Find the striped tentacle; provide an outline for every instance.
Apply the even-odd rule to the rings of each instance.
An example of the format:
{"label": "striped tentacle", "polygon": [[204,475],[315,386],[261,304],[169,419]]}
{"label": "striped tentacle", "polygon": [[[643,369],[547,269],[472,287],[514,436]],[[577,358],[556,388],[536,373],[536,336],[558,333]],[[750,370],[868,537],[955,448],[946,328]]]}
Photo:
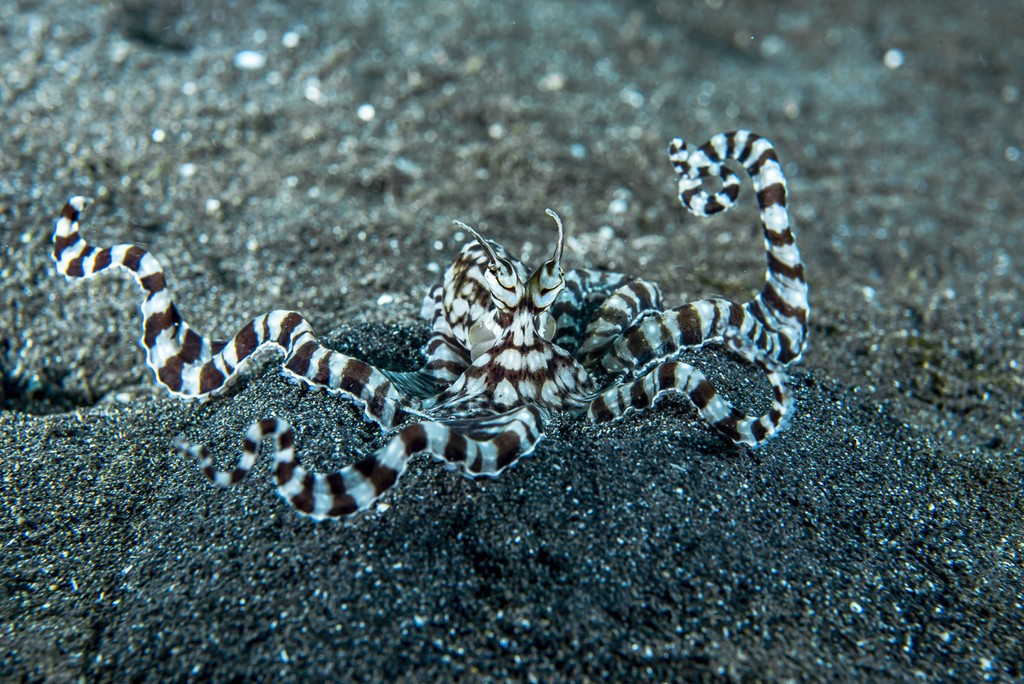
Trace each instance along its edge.
{"label": "striped tentacle", "polygon": [[543,417],[540,409],[531,405],[500,415],[473,420],[413,423],[401,429],[385,446],[358,462],[333,473],[323,474],[310,471],[301,465],[295,451],[293,429],[285,420],[273,418],[260,420],[249,427],[243,441],[242,456],[232,471],[217,471],[206,447],[179,442],[175,445],[182,453],[199,459],[199,467],[212,482],[225,487],[236,484],[246,478],[261,451],[267,452],[272,458],[278,493],[299,512],[316,520],[344,517],[368,508],[387,490],[393,486],[404,472],[409,458],[417,454],[428,453],[471,476],[497,476],[501,471],[532,451],[540,439]]}
{"label": "striped tentacle", "polygon": [[[678,354],[680,350],[700,348],[706,344],[720,342],[730,326],[736,329],[748,328],[748,333],[754,331],[764,332],[763,327],[751,316],[747,315],[741,306],[720,298],[701,299],[657,314],[647,315],[636,325],[628,329],[613,342],[599,362],[600,367],[607,372],[616,375],[633,375],[647,371],[654,363],[668,359]],[[765,344],[772,344],[768,335],[762,337]]]}
{"label": "striped tentacle", "polygon": [[786,373],[779,369],[766,369],[773,395],[770,409],[762,416],[749,416],[734,407],[716,391],[701,371],[684,362],[676,361],[662,364],[637,380],[621,384],[607,390],[591,402],[587,414],[590,421],[597,423],[617,420],[633,412],[650,408],[664,395],[675,392],[685,395],[706,421],[733,442],[757,447],[782,429],[792,409],[792,398],[786,386]]}
{"label": "striped tentacle", "polygon": [[590,369],[598,365],[610,345],[621,336],[624,331],[633,327],[646,315],[663,312],[661,289],[655,284],[641,279],[635,279],[619,287],[600,305],[587,325],[583,342],[577,351],[577,357],[585,368]]}
{"label": "striped tentacle", "polygon": [[452,384],[465,370],[471,362],[469,351],[462,346],[455,337],[444,314],[443,297],[443,285],[437,284],[425,297],[421,311],[421,316],[431,322],[431,335],[421,351],[427,359],[419,370],[408,372],[382,371],[406,395],[419,398],[434,396],[444,388]]}
{"label": "striped tentacle", "polygon": [[439,458],[460,469],[469,477],[497,477],[502,471],[533,451],[543,436],[543,426],[548,414],[536,404],[528,404],[504,413],[485,415],[472,418],[443,420],[441,424],[450,432],[444,451],[430,450]]}
{"label": "striped tentacle", "polygon": [[458,342],[444,315],[443,296],[443,287],[439,285],[433,289],[433,305],[431,315],[432,324],[431,335],[424,348],[428,360],[421,371],[428,374],[441,384],[449,385],[456,380],[470,363],[469,351]]}
{"label": "striped tentacle", "polygon": [[137,245],[123,244],[104,249],[91,246],[79,234],[79,216],[85,205],[85,198],[73,197],[64,207],[55,225],[53,257],[58,271],[69,279],[90,278],[110,269],[120,268],[130,272],[146,295],[141,307],[144,331],[140,342],[146,353],[146,362],[155,373],[157,381],[176,396],[203,400],[222,392],[265,348],[284,351],[283,370],[300,381],[345,397],[360,405],[368,419],[387,430],[403,419],[404,413],[399,404],[401,397],[393,385],[380,371],[361,361],[323,347],[317,340],[308,322],[297,312],[278,310],[259,316],[244,326],[230,341],[216,342],[200,334],[185,322],[175,306],[162,269],[156,258]]}
{"label": "striped tentacle", "polygon": [[[778,363],[786,364],[799,360],[805,346],[809,310],[803,264],[790,223],[787,207],[787,184],[773,145],[769,140],[751,132],[742,130],[713,136],[709,142],[695,150],[687,150],[682,139],[673,139],[669,146],[669,156],[677,174],[680,201],[695,216],[706,217],[733,208],[739,192],[740,178],[723,163],[730,158],[742,165],[751,178],[757,197],[765,242],[767,267],[765,284],[755,299],[745,305],[746,310],[765,325],[770,332],[778,336],[780,345],[775,352]],[[704,180],[710,177],[721,178],[722,188],[713,194],[704,189]]]}
{"label": "striped tentacle", "polygon": [[575,269],[564,273],[564,287],[549,310],[556,324],[556,328],[552,341],[567,351],[576,352],[585,337],[585,325],[590,316],[590,310],[628,279],[624,274],[588,269]]}

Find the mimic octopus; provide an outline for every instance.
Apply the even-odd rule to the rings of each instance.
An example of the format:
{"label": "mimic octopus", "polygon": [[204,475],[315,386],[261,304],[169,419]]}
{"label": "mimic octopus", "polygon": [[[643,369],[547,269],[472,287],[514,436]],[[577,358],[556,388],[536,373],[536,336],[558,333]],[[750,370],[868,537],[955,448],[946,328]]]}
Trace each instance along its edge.
{"label": "mimic octopus", "polygon": [[[592,269],[562,270],[565,231],[557,213],[547,210],[558,229],[553,255],[532,273],[503,247],[456,221],[472,238],[425,299],[422,313],[431,325],[422,368],[408,373],[381,369],[322,345],[301,313],[280,309],[254,318],[228,341],[214,341],[191,328],[176,308],[158,259],[136,244],[92,247],[80,235],[79,217],[87,202],[79,195],[68,200],[54,226],[53,255],[57,270],[68,279],[89,278],[116,267],[130,272],[144,292],[142,348],[159,384],[178,397],[206,399],[219,394],[263,349],[282,352],[284,374],[357,404],[366,418],[392,434],[382,448],[335,473],[321,474],[303,468],[296,455],[293,429],[285,419],[271,417],[254,422],[244,435],[241,458],[232,471],[217,471],[207,448],[178,440],[177,449],[198,459],[202,470],[217,485],[228,486],[245,479],[261,450],[271,455],[279,494],[302,514],[317,520],[343,517],[368,508],[401,477],[410,457],[426,452],[471,476],[495,476],[537,447],[552,412],[565,412],[602,424],[654,406],[663,395],[676,392],[689,400],[702,418],[730,442],[757,447],[783,429],[794,405],[786,384],[788,366],[799,360],[805,348],[809,308],[804,268],[787,212],[787,184],[771,141],[743,130],[716,135],[697,149],[676,138],[668,146],[681,202],[693,214],[703,218],[733,208],[740,192],[740,176],[727,162],[731,159],[749,174],[757,197],[766,252],[766,280],[759,294],[742,305],[716,296],[665,309],[658,286],[641,278]],[[772,392],[770,408],[762,415],[746,415],[721,396],[699,369],[679,359],[681,351],[717,344],[766,373]],[[707,178],[716,178],[714,192],[704,186]]]}

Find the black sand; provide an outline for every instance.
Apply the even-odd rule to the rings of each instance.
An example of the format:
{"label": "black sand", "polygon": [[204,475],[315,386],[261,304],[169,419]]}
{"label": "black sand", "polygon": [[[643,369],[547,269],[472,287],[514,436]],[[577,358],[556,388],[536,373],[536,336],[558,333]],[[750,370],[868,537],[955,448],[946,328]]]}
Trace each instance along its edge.
{"label": "black sand", "polygon": [[[544,3],[327,3],[142,3],[17,2],[0,5],[0,278],[0,473],[0,680],[151,679],[575,679],[1018,679],[1024,676],[1023,414],[1024,410],[1024,248],[1024,15],[1016,2],[842,3],[786,11],[758,2]],[[299,446],[320,469],[340,466],[381,443],[350,407],[285,382],[272,361],[208,406],[175,401],[155,387],[138,346],[140,296],[126,276],[68,286],[47,256],[53,217],[69,194],[93,197],[83,228],[95,244],[140,241],[161,258],[183,311],[200,330],[228,336],[251,316],[279,307],[303,310],[329,343],[380,364],[410,367],[427,330],[416,316],[422,294],[457,251],[450,219],[464,219],[536,264],[554,237],[545,206],[562,213],[573,236],[565,262],[641,274],[661,283],[672,303],[715,293],[746,300],[760,283],[763,259],[751,196],[730,216],[702,223],[680,210],[663,148],[677,134],[701,144],[711,134],[741,126],[773,138],[789,177],[793,214],[812,289],[811,342],[793,380],[799,407],[790,429],[755,453],[726,446],[679,400],[609,427],[557,420],[535,455],[494,481],[474,482],[419,459],[379,509],[344,523],[312,524],[275,496],[264,464],[237,491],[217,491],[169,447],[179,431],[232,457],[250,420],[275,413],[299,424]],[[755,373],[708,352],[698,361],[743,407],[763,407],[766,387]],[[266,55],[262,69],[240,70],[232,61],[247,48]]]}

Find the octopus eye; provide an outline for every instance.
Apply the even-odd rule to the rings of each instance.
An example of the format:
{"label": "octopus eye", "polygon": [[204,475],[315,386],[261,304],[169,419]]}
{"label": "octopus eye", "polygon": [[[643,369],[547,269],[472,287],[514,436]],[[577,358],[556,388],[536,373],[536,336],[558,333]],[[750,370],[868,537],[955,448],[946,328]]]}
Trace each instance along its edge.
{"label": "octopus eye", "polygon": [[501,269],[501,271],[496,274],[499,285],[504,288],[510,291],[513,291],[518,283],[518,279],[513,271],[509,269]]}

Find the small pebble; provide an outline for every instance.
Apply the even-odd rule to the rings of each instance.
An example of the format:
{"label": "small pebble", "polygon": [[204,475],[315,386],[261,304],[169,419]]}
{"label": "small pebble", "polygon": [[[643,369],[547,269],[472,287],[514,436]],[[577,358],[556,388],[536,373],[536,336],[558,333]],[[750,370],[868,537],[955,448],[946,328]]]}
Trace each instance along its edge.
{"label": "small pebble", "polygon": [[895,48],[891,48],[885,52],[883,59],[883,63],[885,67],[891,70],[897,69],[903,65],[904,61],[904,53],[900,50]]}
{"label": "small pebble", "polygon": [[266,63],[266,57],[264,53],[252,50],[244,50],[237,53],[234,57],[233,63],[235,67],[243,70],[252,71],[262,69]]}
{"label": "small pebble", "polygon": [[356,114],[359,119],[364,122],[371,122],[375,117],[375,109],[373,105],[365,103],[358,107]]}
{"label": "small pebble", "polygon": [[615,215],[620,215],[626,213],[628,210],[628,205],[627,201],[621,198],[616,198],[609,203],[608,212]]}
{"label": "small pebble", "polygon": [[542,91],[551,92],[561,91],[565,86],[566,80],[564,75],[557,72],[546,74],[539,82],[538,86]]}

